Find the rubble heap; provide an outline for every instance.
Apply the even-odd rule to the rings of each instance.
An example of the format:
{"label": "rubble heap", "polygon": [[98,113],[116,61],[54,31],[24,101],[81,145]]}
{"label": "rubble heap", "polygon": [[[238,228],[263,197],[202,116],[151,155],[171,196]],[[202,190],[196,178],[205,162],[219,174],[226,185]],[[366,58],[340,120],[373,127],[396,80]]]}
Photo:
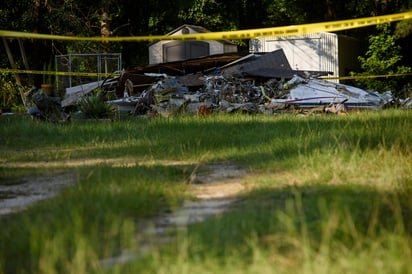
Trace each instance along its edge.
{"label": "rubble heap", "polygon": [[127,112],[133,115],[158,115],[167,116],[185,113],[205,115],[216,112],[223,112],[230,113],[234,112],[271,114],[290,111],[311,112],[316,111],[338,113],[345,113],[349,108],[378,109],[393,101],[392,95],[389,91],[383,94],[363,90],[355,87],[321,79],[320,76],[327,76],[329,72],[314,71],[308,72],[291,69],[282,50],[278,50],[264,54],[251,54],[235,59],[224,56],[226,63],[219,63],[218,57],[214,56],[185,61],[154,65],[141,68],[136,68],[122,72],[121,76],[94,83],[90,83],[80,88],[74,87],[67,90],[66,98],[62,102],[63,106],[74,105],[83,96],[97,87],[103,88],[108,96],[107,103],[116,106],[119,111]]}

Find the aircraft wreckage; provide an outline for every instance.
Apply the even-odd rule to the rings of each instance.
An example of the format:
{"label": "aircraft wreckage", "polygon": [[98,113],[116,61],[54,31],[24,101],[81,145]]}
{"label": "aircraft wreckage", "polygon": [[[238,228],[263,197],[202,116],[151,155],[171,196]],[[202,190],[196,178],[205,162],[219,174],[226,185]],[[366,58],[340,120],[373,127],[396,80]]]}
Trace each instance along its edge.
{"label": "aircraft wreckage", "polygon": [[265,54],[250,54],[246,56],[211,56],[183,61],[135,68],[123,72],[120,77],[112,78],[102,82],[89,83],[84,87],[74,87],[69,89],[62,103],[63,107],[74,105],[82,97],[97,87],[101,87],[109,94],[115,94],[106,102],[117,107],[119,111],[123,111],[135,115],[158,114],[165,116],[181,113],[187,113],[208,114],[214,112],[236,112],[274,114],[293,109],[306,109],[320,108],[324,111],[337,113],[352,109],[380,109],[393,101],[392,94],[388,92],[382,94],[365,90],[355,87],[321,79],[318,77],[328,75],[328,72],[312,71],[298,71],[291,68],[282,50],[278,50]]}

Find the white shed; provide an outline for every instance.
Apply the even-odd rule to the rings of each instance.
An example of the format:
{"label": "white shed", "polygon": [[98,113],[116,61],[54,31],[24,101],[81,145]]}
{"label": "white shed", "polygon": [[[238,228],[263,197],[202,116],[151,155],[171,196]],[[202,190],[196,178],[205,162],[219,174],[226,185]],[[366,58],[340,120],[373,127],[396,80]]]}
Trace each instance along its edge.
{"label": "white shed", "polygon": [[[237,52],[237,45],[232,42],[227,40],[217,41],[213,40],[199,41],[162,40],[149,44],[149,64],[156,64],[169,62],[180,61],[212,55]],[[188,34],[205,33],[211,31],[199,26],[184,24],[166,35],[177,35]]]}
{"label": "white shed", "polygon": [[303,35],[291,36],[267,37],[258,38],[250,40],[249,47],[251,52],[270,52],[279,49],[283,50],[292,68],[297,70],[320,71],[327,71],[333,73],[332,77],[348,76],[350,71],[355,71],[359,69],[359,64],[357,57],[361,54],[359,42],[355,39],[347,36],[323,32]]}

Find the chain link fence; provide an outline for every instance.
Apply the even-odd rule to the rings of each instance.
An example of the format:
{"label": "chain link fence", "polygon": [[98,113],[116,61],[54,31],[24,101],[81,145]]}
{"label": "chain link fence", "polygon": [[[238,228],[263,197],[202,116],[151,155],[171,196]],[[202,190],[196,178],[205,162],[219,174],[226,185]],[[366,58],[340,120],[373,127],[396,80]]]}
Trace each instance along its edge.
{"label": "chain link fence", "polygon": [[[65,94],[65,89],[71,87],[97,81],[103,80],[108,74],[120,71],[122,68],[122,62],[121,53],[96,53],[94,54],[77,54],[55,55],[55,61],[56,71],[61,72],[68,72],[68,75],[58,75],[56,78],[56,85],[55,89],[61,94]],[[88,75],[76,75],[76,73],[82,73]]]}

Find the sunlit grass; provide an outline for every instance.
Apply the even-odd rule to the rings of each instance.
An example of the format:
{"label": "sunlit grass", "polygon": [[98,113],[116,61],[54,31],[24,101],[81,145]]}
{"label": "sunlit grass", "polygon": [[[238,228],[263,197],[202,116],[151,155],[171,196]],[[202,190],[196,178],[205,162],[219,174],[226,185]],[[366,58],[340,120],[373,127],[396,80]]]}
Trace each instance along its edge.
{"label": "sunlit grass", "polygon": [[[61,125],[34,122],[28,119],[0,118],[0,180],[6,184],[28,176],[67,172],[75,175],[76,184],[53,199],[41,202],[18,214],[0,217],[0,273],[273,273],[410,273],[412,222],[412,176],[410,171],[412,160],[412,112],[388,109],[389,111],[353,113],[346,116],[303,116],[281,115],[277,116],[221,115],[206,117],[183,117],[152,119],[131,118],[109,123],[76,123]],[[229,213],[191,226],[179,232],[176,240],[167,245],[154,245],[143,257],[106,268],[100,264],[101,260],[124,252],[139,250],[138,220],[174,211],[186,197],[187,179],[197,166],[222,161],[235,163],[247,170],[249,174],[241,180],[247,190]]]}

